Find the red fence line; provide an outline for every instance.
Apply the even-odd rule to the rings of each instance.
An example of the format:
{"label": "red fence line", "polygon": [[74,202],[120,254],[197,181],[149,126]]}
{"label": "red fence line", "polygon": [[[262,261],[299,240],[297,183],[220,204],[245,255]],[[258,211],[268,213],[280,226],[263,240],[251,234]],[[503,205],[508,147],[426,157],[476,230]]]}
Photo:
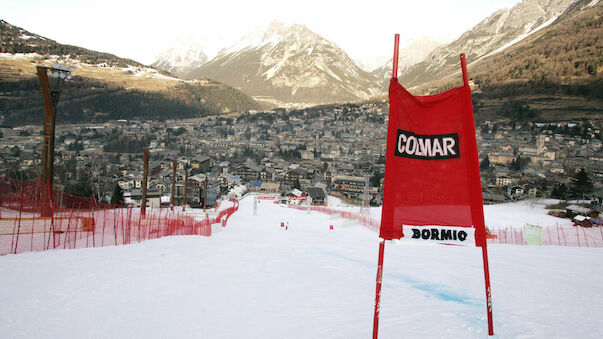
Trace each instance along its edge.
{"label": "red fence line", "polygon": [[[603,247],[603,226],[596,227],[566,226],[555,225],[541,228],[541,233],[536,244],[526,240],[527,234],[526,228],[500,227],[488,227],[490,236],[488,240],[489,243],[521,245],[563,246],[584,247]],[[321,206],[311,206],[311,211],[314,211],[331,215],[338,214],[345,219],[358,221],[363,226],[375,232],[379,233],[380,225],[379,221],[360,214],[347,211],[343,211]],[[289,208],[306,211],[308,206],[294,205],[288,205]]]}
{"label": "red fence line", "polygon": [[[126,208],[95,210],[65,210],[50,217],[43,217],[30,213],[24,213],[20,212],[13,217],[9,216],[0,218],[0,255],[37,251],[60,248],[64,249],[87,248],[129,244],[135,242],[175,235],[194,235],[211,236],[212,224],[220,224],[225,227],[229,218],[238,208],[238,201],[231,199],[233,206],[223,210],[215,217],[209,217],[200,220],[164,209],[147,209],[146,216],[142,216],[139,209]],[[7,210],[3,210],[5,216]]]}
{"label": "red fence line", "polygon": [[[373,231],[378,233],[380,228],[380,222],[369,217],[360,214],[347,211],[341,211],[322,206],[311,206],[311,211],[314,211],[331,215],[338,214],[342,218],[349,220],[353,220],[358,222],[363,226]],[[302,210],[306,211],[308,207],[299,205],[288,205],[288,207],[293,208],[298,210]]]}
{"label": "red fence line", "polygon": [[[33,183],[26,183],[0,176],[0,255],[55,249],[65,249],[99,247],[128,244],[172,235],[194,235],[211,236],[212,224],[220,224],[225,227],[230,216],[238,210],[239,202],[235,199],[230,199],[234,206],[221,210],[217,217],[209,217],[199,220],[170,210],[148,208],[146,215],[140,215],[140,208],[120,207],[101,203],[92,198],[76,197],[57,190],[52,190],[49,195],[52,201],[42,201],[44,195],[42,190],[50,186]],[[50,211],[50,216],[44,215],[43,210]]]}
{"label": "red fence line", "polygon": [[495,236],[487,240],[492,243],[523,245],[560,246],[587,247],[603,247],[603,229],[599,227],[565,226],[556,225],[554,226],[544,227],[540,228],[540,234],[533,237],[531,242],[527,239],[529,236],[526,228],[513,228],[509,227],[501,228],[489,228],[490,235]]}

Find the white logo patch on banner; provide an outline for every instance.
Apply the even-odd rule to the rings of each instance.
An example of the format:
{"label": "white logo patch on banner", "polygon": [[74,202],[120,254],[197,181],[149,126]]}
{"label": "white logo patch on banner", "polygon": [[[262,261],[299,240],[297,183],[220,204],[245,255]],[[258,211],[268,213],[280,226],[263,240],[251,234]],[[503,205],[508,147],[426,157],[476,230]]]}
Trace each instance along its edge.
{"label": "white logo patch on banner", "polygon": [[407,241],[429,243],[454,244],[455,245],[472,246],[476,246],[475,237],[475,229],[471,227],[430,226],[417,226],[403,225],[403,233],[404,237],[400,240]]}

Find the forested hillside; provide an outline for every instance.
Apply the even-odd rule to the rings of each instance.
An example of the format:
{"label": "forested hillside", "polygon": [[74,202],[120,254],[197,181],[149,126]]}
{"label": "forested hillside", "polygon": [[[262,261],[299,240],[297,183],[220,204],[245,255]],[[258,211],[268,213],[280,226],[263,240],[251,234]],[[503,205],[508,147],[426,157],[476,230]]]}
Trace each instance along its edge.
{"label": "forested hillside", "polygon": [[0,66],[0,125],[15,126],[26,124],[40,124],[44,120],[40,87],[36,74],[36,66],[49,66],[55,62],[62,62],[76,67],[72,81],[65,81],[58,105],[57,122],[69,123],[98,122],[114,119],[145,119],[160,120],[197,117],[215,114],[261,109],[260,105],[241,92],[233,88],[212,80],[184,81],[159,72],[132,60],[120,58],[115,55],[88,50],[80,47],[61,44],[0,20]]}
{"label": "forested hillside", "polygon": [[94,51],[75,46],[61,44],[53,40],[26,31],[21,28],[14,26],[0,19],[0,53],[36,53],[42,55],[69,55],[73,58],[85,63],[94,65],[104,63],[109,66],[118,66],[122,67],[133,66],[142,66],[142,64],[129,59],[124,59],[111,54]]}
{"label": "forested hillside", "polygon": [[[72,81],[65,82],[58,106],[57,121],[65,123],[100,122],[113,119],[146,119],[159,120],[197,117],[233,111],[241,111],[260,108],[258,104],[240,92],[221,84],[214,82],[208,85],[182,83],[165,91],[155,92],[124,88],[115,84],[82,77],[74,77]],[[43,120],[42,98],[37,77],[13,82],[0,82],[0,115],[4,116],[3,126],[16,126],[26,124],[40,124]]]}
{"label": "forested hillside", "polygon": [[[603,2],[592,6],[590,0],[579,0],[552,24],[502,51],[476,61],[468,59],[468,70],[471,80],[475,83],[474,92],[474,108],[477,119],[488,119],[496,117],[504,117],[518,121],[548,120],[597,119],[603,118],[603,77],[601,73],[603,66],[603,51],[601,47],[603,34]],[[424,93],[436,93],[461,85],[460,69],[454,74],[419,86],[414,91]]]}
{"label": "forested hillside", "polygon": [[514,93],[551,93],[552,91],[564,94],[584,96],[603,99],[603,78],[600,71],[603,66],[603,3],[583,11],[569,10],[557,22],[541,32],[536,33],[515,46],[475,64],[470,67],[473,79],[480,85],[481,90],[493,96],[504,96]]}

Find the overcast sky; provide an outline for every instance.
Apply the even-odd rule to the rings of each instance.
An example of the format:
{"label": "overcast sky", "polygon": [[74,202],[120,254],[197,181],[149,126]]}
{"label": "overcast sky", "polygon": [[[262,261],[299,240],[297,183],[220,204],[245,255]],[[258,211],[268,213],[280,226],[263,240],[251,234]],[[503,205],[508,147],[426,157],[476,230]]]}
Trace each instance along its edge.
{"label": "overcast sky", "polygon": [[414,38],[431,37],[442,40],[452,40],[498,9],[512,7],[520,0],[441,0],[387,1],[383,0],[351,1],[310,0],[299,1],[279,0],[253,0],[243,1],[221,0],[175,0],[167,1],[145,0],[103,0],[99,1],[75,0],[2,0],[0,7],[0,18],[12,24],[62,43],[114,54],[148,64],[152,63],[159,52],[174,45],[179,38],[194,35],[203,38],[221,36],[228,42],[235,43],[238,38],[258,26],[264,26],[275,20],[284,22],[304,24],[318,34],[336,43],[353,58],[388,57],[393,53],[393,33],[400,33],[402,44]]}

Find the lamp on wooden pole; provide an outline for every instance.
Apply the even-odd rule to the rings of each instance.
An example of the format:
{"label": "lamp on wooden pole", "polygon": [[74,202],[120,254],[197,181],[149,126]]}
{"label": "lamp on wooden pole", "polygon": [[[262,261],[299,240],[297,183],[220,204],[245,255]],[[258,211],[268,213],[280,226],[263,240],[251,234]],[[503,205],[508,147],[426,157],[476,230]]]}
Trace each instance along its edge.
{"label": "lamp on wooden pole", "polygon": [[[72,78],[71,72],[75,71],[75,67],[68,66],[64,64],[54,63],[52,67],[40,66],[36,66],[38,78],[42,92],[44,111],[43,143],[41,185],[48,185],[50,189],[53,184],[54,138],[55,140],[55,127],[57,107],[64,81]],[[51,212],[50,204],[49,189],[43,189],[43,206],[41,212],[42,216],[50,216]],[[48,69],[51,73],[52,79],[48,78]]]}

